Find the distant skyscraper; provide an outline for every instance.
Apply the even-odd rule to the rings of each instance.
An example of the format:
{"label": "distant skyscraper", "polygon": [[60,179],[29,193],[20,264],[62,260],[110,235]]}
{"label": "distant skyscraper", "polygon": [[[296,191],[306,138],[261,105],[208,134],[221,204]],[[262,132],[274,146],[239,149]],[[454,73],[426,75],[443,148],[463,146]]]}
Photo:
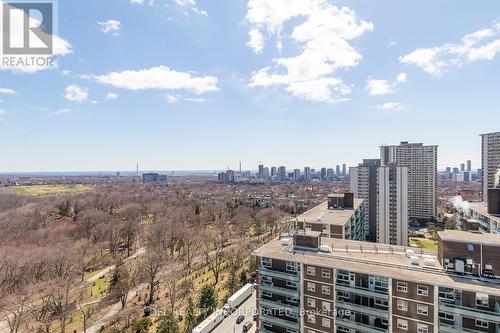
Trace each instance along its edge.
{"label": "distant skyscraper", "polygon": [[326,181],[327,179],[327,168],[321,168],[320,177],[320,178],[322,181]]}
{"label": "distant skyscraper", "polygon": [[329,181],[333,181],[335,177],[334,176],[334,172],[333,168],[328,168],[327,171],[327,180]]}
{"label": "distant skyscraper", "polygon": [[466,171],[470,171],[468,172],[472,171],[472,162],[471,160],[467,160],[466,165],[467,163]]}
{"label": "distant skyscraper", "polygon": [[349,172],[350,180],[350,192],[353,193],[355,198],[365,199],[365,230],[366,240],[375,242],[377,237],[377,171],[380,166],[380,159],[366,159],[357,167],[351,167]]}
{"label": "distant skyscraper", "polygon": [[451,167],[446,167],[446,171],[447,173],[451,173]]}
{"label": "distant skyscraper", "polygon": [[300,180],[300,169],[294,169],[294,181],[296,181],[296,182]]}
{"label": "distant skyscraper", "polygon": [[437,155],[438,147],[434,145],[425,146],[421,143],[415,143],[401,142],[401,145],[383,146],[380,148],[381,154],[381,166],[385,166],[391,163],[395,163],[395,166],[408,167],[408,198],[409,216],[410,220],[431,219],[437,217]]}
{"label": "distant skyscraper", "polygon": [[311,180],[311,168],[309,167],[305,167],[304,170],[304,179],[307,181]]}
{"label": "distant skyscraper", "polygon": [[277,175],[277,168],[273,166],[272,168],[271,166],[271,177],[273,177]]}
{"label": "distant skyscraper", "polygon": [[286,174],[286,167],[284,166],[280,166],[278,170],[278,174],[280,179],[280,181],[285,181],[287,177]]}
{"label": "distant skyscraper", "polygon": [[341,170],[340,165],[337,165],[336,168],[336,172],[335,172],[337,176],[340,176],[341,174]]}
{"label": "distant skyscraper", "polygon": [[258,177],[259,179],[263,179],[264,175],[264,164],[263,166],[262,164],[258,166]]}
{"label": "distant skyscraper", "polygon": [[377,206],[377,242],[381,243],[404,246],[408,246],[408,167],[397,167],[394,163],[390,163],[378,169],[378,174],[377,185],[378,189]]}
{"label": "distant skyscraper", "polygon": [[495,132],[497,133],[481,134],[482,140],[482,193],[483,201],[488,203],[488,189],[493,188],[495,184],[495,175],[500,168],[500,132]]}
{"label": "distant skyscraper", "polygon": [[460,171],[463,172],[465,171],[465,163],[461,163],[460,167]]}
{"label": "distant skyscraper", "polygon": [[270,169],[268,167],[264,167],[263,172],[263,177],[262,179],[266,180],[266,181],[270,179]]}
{"label": "distant skyscraper", "polygon": [[342,167],[342,176],[346,176],[347,173],[346,164],[343,164]]}

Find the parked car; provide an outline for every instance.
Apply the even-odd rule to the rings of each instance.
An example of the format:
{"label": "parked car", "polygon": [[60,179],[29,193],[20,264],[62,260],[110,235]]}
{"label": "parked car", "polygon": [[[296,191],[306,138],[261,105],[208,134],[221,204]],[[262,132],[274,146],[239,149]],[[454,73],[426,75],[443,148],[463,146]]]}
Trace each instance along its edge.
{"label": "parked car", "polygon": [[245,332],[249,331],[253,324],[252,322],[248,321],[243,325],[243,332]]}
{"label": "parked car", "polygon": [[243,315],[239,315],[236,320],[236,324],[240,324],[241,323],[245,320],[245,316]]}

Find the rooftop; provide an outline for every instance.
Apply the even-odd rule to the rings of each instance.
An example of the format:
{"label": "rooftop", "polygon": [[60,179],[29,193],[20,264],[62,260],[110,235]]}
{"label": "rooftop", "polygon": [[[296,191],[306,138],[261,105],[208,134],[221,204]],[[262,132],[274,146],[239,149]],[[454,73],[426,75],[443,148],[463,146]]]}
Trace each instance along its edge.
{"label": "rooftop", "polygon": [[[408,281],[418,282],[431,281],[437,284],[464,290],[479,291],[500,296],[500,290],[498,281],[477,278],[446,273],[436,257],[436,253],[424,250],[383,244],[362,242],[336,239],[322,238],[322,248],[327,246],[331,247],[331,252],[326,252],[295,249],[290,245],[290,241],[275,239],[255,251],[253,255],[280,260],[298,262],[326,267],[343,268],[350,271],[381,276],[391,277]],[[409,256],[417,257],[418,264],[411,264]],[[407,253],[407,250],[415,251]]]}
{"label": "rooftop", "polygon": [[456,242],[471,243],[489,245],[500,247],[500,234],[486,234],[471,232],[465,232],[457,230],[446,230],[438,232],[439,237],[444,241],[451,241]]}
{"label": "rooftop", "polygon": [[334,225],[338,225],[342,226],[346,224],[363,202],[363,199],[354,198],[354,208],[328,209],[328,201],[325,201],[309,210],[297,217],[297,221],[300,222],[322,224]]}
{"label": "rooftop", "polygon": [[488,213],[488,208],[486,204],[480,203],[475,203],[470,203],[470,209],[480,214],[500,223],[500,216],[498,216],[492,215]]}

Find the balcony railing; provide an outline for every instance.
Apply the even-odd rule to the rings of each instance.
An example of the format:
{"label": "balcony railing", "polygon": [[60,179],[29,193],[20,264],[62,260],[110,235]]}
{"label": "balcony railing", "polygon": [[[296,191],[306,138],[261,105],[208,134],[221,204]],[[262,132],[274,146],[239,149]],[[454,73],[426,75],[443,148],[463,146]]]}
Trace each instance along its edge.
{"label": "balcony railing", "polygon": [[388,320],[389,319],[389,315],[388,310],[379,309],[371,307],[356,304],[348,302],[337,300],[336,303],[337,308],[341,308],[352,311],[352,312],[361,313],[378,317],[384,319]]}
{"label": "balcony railing", "polygon": [[368,333],[389,333],[388,329],[385,329],[376,327],[361,323],[349,320],[349,319],[338,317],[340,318],[336,318],[336,325],[338,326],[342,326],[359,331],[365,332]]}
{"label": "balcony railing", "polygon": [[463,306],[440,302],[439,306],[439,310],[447,313],[463,315],[472,318],[479,319],[500,324],[500,313],[494,311],[482,310],[484,309],[465,307]]}
{"label": "balcony railing", "polygon": [[299,292],[296,288],[296,290],[279,287],[272,285],[274,284],[263,283],[259,285],[259,290],[266,291],[268,291],[272,293],[276,293],[285,296],[298,298],[299,294]]}
{"label": "balcony railing", "polygon": [[294,305],[291,304],[268,300],[260,298],[259,300],[259,304],[268,308],[289,311],[298,314],[299,312],[299,305],[298,303]]}
{"label": "balcony railing", "polygon": [[296,322],[291,321],[271,316],[265,314],[261,314],[260,316],[261,324],[263,320],[264,321],[269,323],[275,325],[285,328],[288,328],[293,330],[297,330],[299,329],[299,325],[298,321]]}
{"label": "balcony railing", "polygon": [[300,278],[298,272],[294,273],[290,272],[273,270],[268,268],[263,267],[259,267],[259,274],[265,276],[275,277],[277,278],[295,281],[298,281]]}
{"label": "balcony railing", "polygon": [[336,290],[352,293],[353,293],[364,296],[377,298],[380,299],[387,300],[389,299],[389,295],[385,292],[381,291],[371,290],[370,289],[357,286],[342,285],[337,284],[336,286]]}

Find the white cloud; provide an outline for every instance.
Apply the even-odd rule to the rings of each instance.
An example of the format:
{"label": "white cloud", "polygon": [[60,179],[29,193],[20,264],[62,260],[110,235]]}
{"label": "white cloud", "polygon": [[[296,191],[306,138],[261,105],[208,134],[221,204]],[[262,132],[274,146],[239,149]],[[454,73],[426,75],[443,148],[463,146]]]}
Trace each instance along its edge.
{"label": "white cloud", "polygon": [[395,41],[390,41],[387,45],[388,48],[392,48],[397,46],[397,42]]}
{"label": "white cloud", "polygon": [[[204,10],[200,9],[197,5],[196,0],[173,0],[176,4],[182,7],[190,7],[192,11],[199,15],[208,16],[208,13]],[[187,15],[187,12],[184,13]]]}
{"label": "white cloud", "polygon": [[173,104],[184,101],[184,102],[197,103],[205,103],[206,101],[207,100],[203,98],[191,97],[184,97],[178,94],[173,95],[169,94],[165,95],[165,97],[169,104]]}
{"label": "white cloud", "polygon": [[88,97],[88,89],[86,88],[81,87],[75,84],[71,84],[73,85],[68,85],[65,89],[65,93],[64,97],[68,100],[74,102],[81,102],[85,101]]}
{"label": "white cloud", "polygon": [[338,69],[354,67],[358,65],[362,57],[350,42],[355,40],[366,32],[373,30],[373,23],[358,19],[355,11],[347,7],[338,7],[329,3],[325,0],[248,0],[246,20],[250,26],[249,40],[248,45],[258,54],[264,49],[264,40],[275,36],[278,40],[276,44],[279,52],[283,45],[280,41],[284,30],[284,25],[292,20],[299,23],[292,27],[290,39],[299,45],[300,53],[294,56],[275,58],[271,65],[253,72],[250,83],[251,87],[285,86],[285,90],[298,97],[313,101],[334,103],[345,100],[345,95],[350,94],[351,86],[342,82],[335,74]]}
{"label": "white cloud", "polygon": [[460,67],[467,63],[471,63],[480,60],[493,60],[500,51],[500,22],[491,27],[465,35],[459,43],[446,43],[436,47],[428,48],[418,48],[412,52],[399,58],[400,62],[404,64],[410,64],[419,67],[426,72],[434,76],[439,77],[450,68],[455,67]]}
{"label": "white cloud", "polygon": [[261,32],[257,29],[253,29],[249,31],[249,40],[247,44],[247,45],[253,49],[256,54],[261,54],[264,48],[264,38]]}
{"label": "white cloud", "polygon": [[130,3],[133,4],[143,5],[144,4],[144,0],[130,0]]}
{"label": "white cloud", "polygon": [[178,90],[182,89],[192,91],[198,94],[215,91],[217,91],[217,78],[212,76],[197,76],[190,72],[181,72],[173,70],[166,66],[160,66],[141,70],[127,70],[120,72],[111,72],[104,75],[92,76],[97,82],[114,87],[135,91],[151,89],[162,90]]}
{"label": "white cloud", "polygon": [[56,116],[56,115],[60,115],[70,113],[72,112],[72,109],[66,108],[60,108],[62,109],[58,109],[51,113],[51,115]]}
{"label": "white cloud", "polygon": [[102,22],[98,22],[98,23],[101,27],[102,31],[105,33],[110,33],[114,36],[116,36],[118,35],[120,30],[121,30],[121,22],[116,20],[109,20]]}
{"label": "white cloud", "polygon": [[405,108],[405,105],[399,102],[387,102],[382,104],[373,106],[373,108],[374,108],[381,111],[386,110],[401,110]]}
{"label": "white cloud", "polygon": [[106,95],[105,99],[108,100],[113,100],[118,98],[118,94],[110,92]]}
{"label": "white cloud", "polygon": [[0,87],[0,94],[15,95],[17,95],[17,92],[15,90],[8,88],[4,88]]}
{"label": "white cloud", "polygon": [[[49,61],[48,59],[52,57],[51,55],[40,55],[39,58],[43,58],[46,60],[43,64],[39,63],[35,63],[31,65],[15,63],[13,64],[6,64],[2,61],[0,64],[0,70],[9,70],[13,72],[20,73],[34,74],[42,70],[50,69],[57,67],[48,65]],[[53,45],[53,55],[59,57],[67,55],[73,52],[70,43],[62,38],[56,35],[52,35]],[[40,25],[40,22],[33,18],[26,15],[23,17],[19,17],[16,15],[14,15],[14,20],[22,19],[23,22],[11,22],[12,25],[22,25],[28,19],[32,25]],[[15,35],[12,38],[22,40],[23,36]],[[19,33],[16,29],[14,33]]]}
{"label": "white cloud", "polygon": [[407,74],[405,73],[401,73],[397,75],[396,81],[399,83],[405,83],[407,80]]}
{"label": "white cloud", "polygon": [[392,85],[386,80],[379,80],[372,79],[368,80],[366,88],[371,96],[378,96],[390,94],[394,92]]}

